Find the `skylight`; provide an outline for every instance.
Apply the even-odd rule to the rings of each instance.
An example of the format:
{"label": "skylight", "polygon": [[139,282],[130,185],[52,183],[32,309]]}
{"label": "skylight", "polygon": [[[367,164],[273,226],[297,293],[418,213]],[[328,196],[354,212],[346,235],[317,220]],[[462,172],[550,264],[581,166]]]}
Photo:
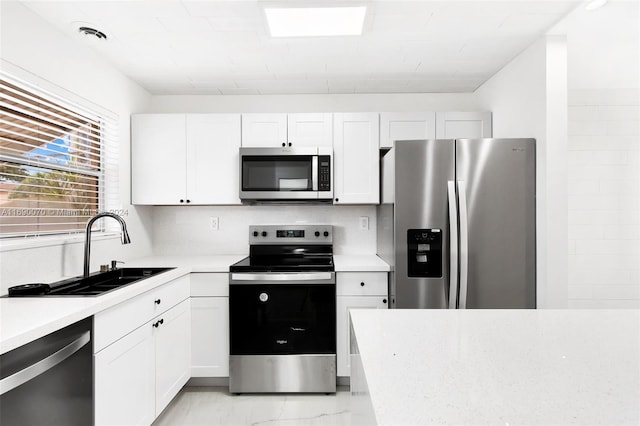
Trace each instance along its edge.
{"label": "skylight", "polygon": [[366,7],[361,6],[357,7],[327,7],[305,8],[300,7],[294,8],[265,8],[265,12],[270,31],[272,37],[304,37],[327,36],[361,35],[366,11]]}

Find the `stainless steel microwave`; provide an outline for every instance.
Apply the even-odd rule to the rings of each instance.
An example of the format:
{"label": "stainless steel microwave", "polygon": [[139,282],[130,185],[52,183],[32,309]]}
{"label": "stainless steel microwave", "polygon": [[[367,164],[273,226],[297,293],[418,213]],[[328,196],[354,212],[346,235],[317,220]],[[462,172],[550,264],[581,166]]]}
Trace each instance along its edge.
{"label": "stainless steel microwave", "polygon": [[240,189],[239,196],[242,201],[249,202],[274,201],[318,201],[331,202],[333,198],[333,152],[331,147],[311,147],[295,148],[284,147],[280,148],[240,148]]}

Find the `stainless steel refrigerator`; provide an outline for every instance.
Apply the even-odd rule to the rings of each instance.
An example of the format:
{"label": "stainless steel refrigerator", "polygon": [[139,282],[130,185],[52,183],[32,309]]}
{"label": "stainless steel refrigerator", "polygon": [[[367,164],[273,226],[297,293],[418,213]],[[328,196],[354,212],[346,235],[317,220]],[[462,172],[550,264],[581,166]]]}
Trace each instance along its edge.
{"label": "stainless steel refrigerator", "polygon": [[536,294],[535,139],[457,139],[453,140],[430,140],[396,141],[393,148],[382,157],[382,203],[378,208],[378,254],[392,266],[390,281],[391,308],[536,308]]}

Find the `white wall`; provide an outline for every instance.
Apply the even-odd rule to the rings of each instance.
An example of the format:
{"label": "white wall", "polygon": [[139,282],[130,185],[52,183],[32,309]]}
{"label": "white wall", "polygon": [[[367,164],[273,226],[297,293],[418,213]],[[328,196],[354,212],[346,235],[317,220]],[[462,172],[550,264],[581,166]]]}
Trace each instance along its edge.
{"label": "white wall", "polygon": [[[233,254],[248,254],[249,225],[294,224],[330,224],[334,226],[334,254],[376,254],[376,213],[375,206],[198,206],[156,207],[154,211],[154,254],[161,255],[175,254],[182,255]],[[361,216],[369,217],[369,230],[359,230],[358,221]],[[219,231],[214,231],[209,228],[210,216],[219,217]]]}
{"label": "white wall", "polygon": [[568,178],[569,246],[569,306],[591,308],[640,308],[640,2],[614,1],[591,13],[579,8],[561,24],[567,35],[568,43],[569,127]]}
{"label": "white wall", "polygon": [[565,307],[567,302],[567,277],[566,140],[566,63],[565,40],[561,37],[544,37],[532,45],[481,86],[475,93],[484,109],[493,111],[493,137],[532,137],[536,139],[537,179],[537,303],[539,308]]}
{"label": "white wall", "polygon": [[[151,210],[129,206],[130,194],[130,164],[129,114],[146,110],[150,98],[149,94],[124,76],[91,50],[62,34],[18,2],[1,1],[0,6],[0,52],[2,69],[49,90],[92,104],[116,113],[119,117],[120,137],[120,176],[122,208],[130,213],[124,218],[127,222],[132,241],[131,245],[121,246],[118,237],[96,241],[92,247],[92,270],[97,269],[100,263],[106,263],[111,259],[126,259],[148,255],[151,251]],[[6,289],[13,285],[30,282],[50,282],[61,277],[76,275],[82,273],[83,245],[77,240],[68,242],[54,241],[52,245],[23,245],[16,249],[16,243],[3,241],[0,246],[0,294],[6,293]]]}

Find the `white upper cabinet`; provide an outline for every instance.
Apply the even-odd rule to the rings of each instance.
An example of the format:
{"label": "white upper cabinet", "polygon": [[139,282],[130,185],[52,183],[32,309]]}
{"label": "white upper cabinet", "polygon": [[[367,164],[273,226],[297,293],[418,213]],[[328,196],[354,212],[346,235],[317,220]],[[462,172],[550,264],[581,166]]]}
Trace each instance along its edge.
{"label": "white upper cabinet", "polygon": [[242,147],[281,147],[286,145],[287,139],[287,114],[255,114],[242,114]]}
{"label": "white upper cabinet", "polygon": [[318,146],[329,147],[333,146],[332,127],[333,115],[330,113],[299,113],[297,114],[288,114],[288,141],[292,147],[303,146],[309,146],[313,147]]}
{"label": "white upper cabinet", "polygon": [[492,138],[492,116],[491,112],[436,112],[436,139],[471,138]]}
{"label": "white upper cabinet", "polygon": [[180,204],[180,200],[186,198],[186,123],[186,116],[182,114],[148,114],[143,115],[133,115],[131,119],[131,156],[132,204]]}
{"label": "white upper cabinet", "polygon": [[332,133],[332,113],[309,113],[287,114],[242,114],[242,147],[305,147],[332,146],[333,142]]}
{"label": "white upper cabinet", "polygon": [[379,204],[379,113],[335,113],[334,118],[334,180],[335,184],[334,197],[334,204]]}
{"label": "white upper cabinet", "polygon": [[435,112],[403,112],[399,113],[380,113],[380,148],[392,148],[394,140],[410,140],[433,139],[436,137],[436,116]]}
{"label": "white upper cabinet", "polygon": [[193,204],[224,204],[228,205],[241,204],[239,197],[239,162],[240,134],[241,130],[239,114],[195,114],[187,116],[187,190],[186,197]]}
{"label": "white upper cabinet", "polygon": [[241,204],[238,195],[239,160],[238,155],[241,139],[240,114],[144,114],[132,116],[132,204],[162,205],[213,204]]}

